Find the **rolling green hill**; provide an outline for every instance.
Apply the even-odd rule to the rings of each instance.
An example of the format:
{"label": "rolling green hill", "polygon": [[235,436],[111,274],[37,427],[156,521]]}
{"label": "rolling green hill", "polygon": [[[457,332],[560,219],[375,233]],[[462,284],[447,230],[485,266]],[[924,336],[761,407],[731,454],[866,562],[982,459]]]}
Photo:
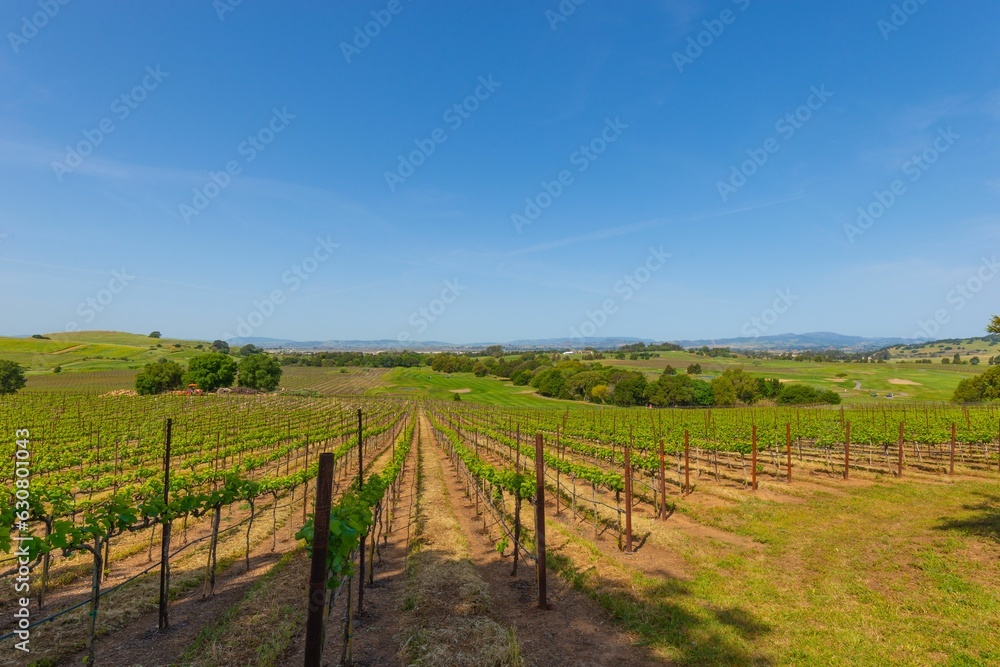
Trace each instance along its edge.
{"label": "rolling green hill", "polygon": [[1000,355],[1000,336],[982,337],[959,339],[947,339],[917,344],[896,346],[888,348],[892,359],[903,360],[930,359],[936,363],[940,363],[940,358],[952,358],[957,352],[965,363],[973,357],[979,357],[984,366],[989,358]]}
{"label": "rolling green hill", "polygon": [[160,358],[184,361],[210,347],[210,343],[165,338],[155,339],[144,335],[116,332],[87,331],[83,332],[42,334],[46,339],[0,337],[0,359],[12,360],[27,368],[29,376],[50,373],[57,367],[66,372],[135,369]]}

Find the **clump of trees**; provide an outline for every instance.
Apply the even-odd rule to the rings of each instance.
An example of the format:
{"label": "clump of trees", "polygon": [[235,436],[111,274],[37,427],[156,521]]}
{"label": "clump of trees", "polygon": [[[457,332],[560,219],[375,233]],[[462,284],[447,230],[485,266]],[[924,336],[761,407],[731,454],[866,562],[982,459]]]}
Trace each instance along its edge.
{"label": "clump of trees", "polygon": [[0,360],[0,395],[13,394],[26,386],[25,369],[16,362],[9,360]]}
{"label": "clump of trees", "polygon": [[[975,377],[962,380],[954,392],[952,400],[959,403],[967,403],[989,401],[1000,399],[1000,366],[993,365],[999,361],[997,358],[991,357],[988,362],[991,367],[983,373]],[[1000,316],[994,316],[986,329],[987,333],[994,335],[1000,335]]]}
{"label": "clump of trees", "polygon": [[275,357],[261,352],[244,357],[238,362],[230,355],[220,352],[211,352],[192,357],[186,370],[176,362],[163,359],[146,365],[136,378],[135,384],[136,392],[144,396],[182,389],[185,385],[195,384],[205,392],[230,387],[237,381],[239,386],[263,391],[273,391],[278,388],[282,374],[281,364]]}
{"label": "clump of trees", "polygon": [[177,362],[161,359],[156,362],[145,365],[142,371],[135,378],[135,389],[139,395],[151,395],[180,389],[183,385],[184,370]]}
{"label": "clump of trees", "polygon": [[185,384],[196,384],[204,391],[212,391],[224,387],[231,387],[236,378],[238,369],[237,362],[230,356],[217,352],[213,352],[195,356],[189,361],[188,369],[183,378]]}
{"label": "clump of trees", "polygon": [[238,386],[265,391],[273,391],[278,388],[282,372],[281,366],[277,359],[267,354],[259,353],[244,358],[240,361],[238,369]]}
{"label": "clump of trees", "polygon": [[961,381],[953,394],[953,401],[960,403],[982,402],[1000,399],[1000,366],[993,366],[980,375],[970,378]]}

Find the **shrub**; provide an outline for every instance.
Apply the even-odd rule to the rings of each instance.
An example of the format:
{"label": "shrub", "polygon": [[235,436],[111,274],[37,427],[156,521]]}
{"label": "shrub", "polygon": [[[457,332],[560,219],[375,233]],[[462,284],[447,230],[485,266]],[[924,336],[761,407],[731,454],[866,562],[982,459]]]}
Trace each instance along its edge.
{"label": "shrub", "polygon": [[777,403],[781,405],[792,405],[815,404],[823,403],[826,404],[837,404],[841,403],[842,399],[836,392],[826,389],[822,389],[818,390],[807,385],[797,384],[788,384],[783,386],[777,397]]}

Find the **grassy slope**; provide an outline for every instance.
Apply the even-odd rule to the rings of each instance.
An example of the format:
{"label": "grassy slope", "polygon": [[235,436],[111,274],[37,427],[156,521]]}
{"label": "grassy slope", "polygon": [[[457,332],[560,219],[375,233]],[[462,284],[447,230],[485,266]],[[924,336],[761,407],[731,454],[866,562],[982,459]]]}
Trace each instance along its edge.
{"label": "grassy slope", "polygon": [[899,346],[890,348],[890,353],[894,359],[914,359],[931,358],[937,363],[944,357],[952,358],[958,352],[963,360],[967,361],[974,356],[979,356],[982,363],[986,364],[989,357],[1000,355],[1000,342],[994,342],[989,338],[970,338],[968,339],[960,339],[955,342],[932,342],[913,348],[906,346]]}
{"label": "grassy slope", "polygon": [[62,366],[63,372],[131,369],[135,369],[163,357],[179,361],[185,361],[194,355],[205,350],[195,348],[199,344],[208,347],[206,343],[165,338],[155,339],[142,335],[115,332],[90,331],[86,332],[43,334],[51,340],[46,340],[0,337],[0,358],[13,360],[28,368],[29,375],[47,373],[57,366]]}

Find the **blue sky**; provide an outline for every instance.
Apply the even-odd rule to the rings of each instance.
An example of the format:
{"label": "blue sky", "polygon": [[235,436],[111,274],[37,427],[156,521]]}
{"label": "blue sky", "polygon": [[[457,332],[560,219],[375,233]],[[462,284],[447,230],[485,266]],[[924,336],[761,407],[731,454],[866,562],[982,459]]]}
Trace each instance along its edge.
{"label": "blue sky", "polygon": [[1000,266],[993,263],[1000,236],[1000,5],[989,0],[815,3],[726,0],[655,2],[420,2],[280,3],[8,1],[0,9],[0,334],[106,328],[205,339],[241,334],[296,339],[403,339],[463,342],[589,335],[681,339],[827,330],[867,336],[978,336],[1000,301]]}

